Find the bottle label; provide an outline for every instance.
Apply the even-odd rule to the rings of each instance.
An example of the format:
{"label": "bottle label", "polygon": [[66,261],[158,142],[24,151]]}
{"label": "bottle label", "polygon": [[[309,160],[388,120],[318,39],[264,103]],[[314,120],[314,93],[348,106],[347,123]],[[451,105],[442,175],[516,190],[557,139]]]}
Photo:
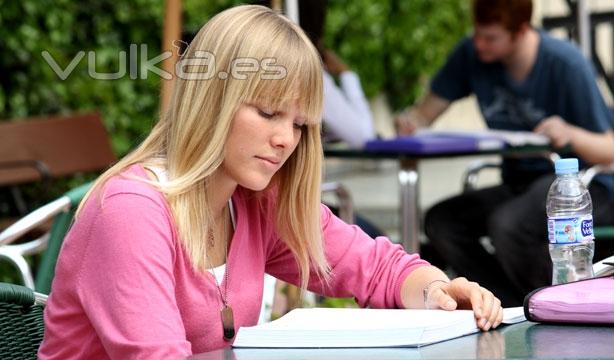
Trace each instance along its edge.
{"label": "bottle label", "polygon": [[559,218],[549,217],[548,220],[548,232],[549,242],[552,244],[566,244],[587,242],[594,239],[593,230],[593,222],[592,215],[582,215],[584,216]]}

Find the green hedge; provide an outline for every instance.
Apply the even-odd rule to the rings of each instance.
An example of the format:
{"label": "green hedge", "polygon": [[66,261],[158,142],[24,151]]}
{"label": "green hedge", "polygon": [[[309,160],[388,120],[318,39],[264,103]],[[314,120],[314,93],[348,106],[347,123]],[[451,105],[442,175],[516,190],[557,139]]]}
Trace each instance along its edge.
{"label": "green hedge", "polygon": [[[163,14],[163,0],[112,1],[108,0],[24,0],[18,1],[0,0],[0,68],[3,74],[0,78],[0,119],[12,119],[41,114],[65,113],[95,109],[101,111],[118,155],[123,155],[140,140],[157,118],[159,90],[159,78],[152,73],[147,79],[131,79],[127,76],[113,81],[92,79],[87,72],[87,55],[82,59],[66,80],[60,80],[41,54],[47,50],[62,69],[81,51],[96,51],[96,72],[117,72],[119,51],[129,51],[129,44],[147,44],[150,58],[159,53]],[[410,103],[420,94],[428,79],[442,62],[456,41],[467,32],[469,24],[468,2],[464,0],[351,0],[330,0],[326,44],[337,52],[360,75],[368,97],[385,91],[395,109]],[[185,31],[194,32],[216,12],[240,2],[231,0],[184,0]]]}
{"label": "green hedge", "polygon": [[[127,1],[105,0],[0,0],[0,118],[4,121],[37,115],[96,110],[101,112],[117,155],[122,156],[141,140],[158,118],[160,81],[157,75],[150,73],[147,79],[124,77],[114,81],[96,80],[88,75],[88,59],[85,55],[66,79],[62,81],[42,55],[45,50],[63,70],[81,52],[96,52],[96,72],[116,72],[118,68],[120,50],[129,53],[130,44],[148,45],[148,59],[156,56],[160,51],[164,4],[162,0],[137,0]],[[386,93],[393,108],[398,109],[411,103],[421,94],[428,80],[457,40],[465,34],[469,27],[468,0],[330,0],[325,43],[336,51],[361,77],[367,96],[372,97],[382,92]],[[241,1],[234,0],[183,0],[185,32],[195,32],[214,14]],[[66,190],[66,186],[61,186],[47,196],[52,197]],[[0,190],[0,215],[6,206]],[[35,191],[32,197],[41,201],[41,196]]]}
{"label": "green hedge", "polygon": [[366,95],[371,97],[381,92],[386,93],[391,106],[397,110],[414,102],[423,92],[428,85],[428,80],[443,62],[455,43],[467,33],[470,27],[470,2],[465,0],[394,0],[384,1],[354,0],[350,1],[332,0],[328,15],[326,44],[333,49],[360,75]]}
{"label": "green hedge", "polygon": [[[448,53],[461,38],[467,34],[470,28],[470,0],[329,0],[325,41],[326,46],[336,51],[347,64],[358,73],[367,96],[372,97],[382,92],[386,93],[393,109],[398,110],[414,102],[423,92],[428,85],[428,80],[445,60]],[[241,1],[218,0],[214,1],[192,1],[184,1],[185,17],[185,29],[189,32],[195,33],[205,21],[213,14]]]}
{"label": "green hedge", "polygon": [[158,0],[111,1],[107,0],[30,0],[12,1],[6,0],[0,6],[0,60],[0,67],[3,74],[0,81],[0,119],[11,119],[43,114],[66,113],[96,109],[102,112],[107,128],[112,135],[112,143],[118,154],[123,154],[149,129],[157,111],[159,79],[154,77],[144,80],[131,80],[128,76],[115,81],[93,80],[88,74],[86,55],[66,80],[60,80],[41,54],[46,50],[63,70],[80,51],[94,51],[96,55],[96,72],[112,72],[118,70],[118,55],[120,51],[127,51],[131,43],[148,45],[150,54],[159,53],[163,10],[162,2]]}

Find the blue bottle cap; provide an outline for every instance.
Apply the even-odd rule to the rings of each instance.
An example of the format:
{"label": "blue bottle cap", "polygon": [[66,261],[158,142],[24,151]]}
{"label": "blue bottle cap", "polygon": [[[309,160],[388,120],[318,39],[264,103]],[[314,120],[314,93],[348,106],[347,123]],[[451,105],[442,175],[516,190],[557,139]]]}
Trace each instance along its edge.
{"label": "blue bottle cap", "polygon": [[579,168],[578,158],[566,158],[564,159],[560,159],[555,161],[555,172],[557,175],[564,174],[568,174],[577,173]]}

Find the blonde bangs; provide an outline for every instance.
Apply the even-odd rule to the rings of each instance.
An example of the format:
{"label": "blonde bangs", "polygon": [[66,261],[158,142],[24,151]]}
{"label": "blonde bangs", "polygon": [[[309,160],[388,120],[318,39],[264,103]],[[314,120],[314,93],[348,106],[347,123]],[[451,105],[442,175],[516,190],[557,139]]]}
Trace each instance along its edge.
{"label": "blonde bangs", "polygon": [[263,79],[264,71],[258,76],[254,76],[248,89],[248,93],[244,102],[260,104],[268,108],[278,110],[284,110],[297,105],[299,114],[306,119],[306,124],[321,124],[322,98],[322,70],[318,57],[302,57],[297,54],[304,53],[305,49],[290,49],[286,51],[281,51],[270,58],[276,59],[277,64],[285,69],[286,75],[280,79]]}
{"label": "blonde bangs", "polygon": [[[247,79],[229,79],[227,89],[230,94],[235,88],[242,89],[242,103],[256,103],[275,110],[285,110],[292,106],[298,106],[298,111],[305,119],[307,124],[321,123],[322,99],[322,64],[316,49],[298,27],[286,19],[271,12],[276,21],[263,23],[261,27],[256,28],[252,27],[244,36],[241,45],[237,48],[236,59],[254,59],[259,61],[259,71],[245,74]],[[232,64],[224,62],[227,71],[232,72]],[[293,27],[291,31],[287,26]]]}

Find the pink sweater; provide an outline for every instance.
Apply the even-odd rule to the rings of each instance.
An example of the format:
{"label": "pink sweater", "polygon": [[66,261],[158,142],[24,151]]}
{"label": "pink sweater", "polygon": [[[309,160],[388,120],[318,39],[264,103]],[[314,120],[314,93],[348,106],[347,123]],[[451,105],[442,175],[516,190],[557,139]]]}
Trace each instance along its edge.
{"label": "pink sweater", "polygon": [[[220,315],[221,301],[212,274],[195,272],[179,241],[167,201],[158,191],[141,182],[116,176],[104,188],[103,205],[94,197],[88,202],[64,242],[57,265],[55,279],[45,312],[46,329],[39,355],[41,359],[158,359],[177,358],[228,346],[223,339]],[[332,268],[330,288],[323,289],[315,275],[310,283],[310,289],[328,296],[355,297],[360,305],[381,308],[401,307],[400,288],[403,281],[413,269],[428,264],[416,255],[409,255],[385,238],[371,239],[357,227],[345,224],[322,205],[321,220],[327,258]],[[259,316],[265,272],[290,283],[298,284],[299,278],[296,264],[290,251],[276,235],[269,211],[262,210],[252,192],[239,188],[233,196],[237,222],[227,261],[228,281],[228,300],[234,311],[235,327],[255,325]],[[128,172],[134,175],[146,177],[141,166],[133,166]]]}

